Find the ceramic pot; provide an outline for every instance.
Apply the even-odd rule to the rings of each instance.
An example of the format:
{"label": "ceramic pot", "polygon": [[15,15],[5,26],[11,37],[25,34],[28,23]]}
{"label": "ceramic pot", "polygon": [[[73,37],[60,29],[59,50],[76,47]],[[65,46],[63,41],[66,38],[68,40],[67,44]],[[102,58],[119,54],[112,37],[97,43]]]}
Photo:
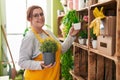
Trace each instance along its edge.
{"label": "ceramic pot", "polygon": [[79,38],[78,40],[80,44],[85,45],[86,43],[86,39]]}
{"label": "ceramic pot", "polygon": [[80,30],[81,28],[81,22],[77,23],[72,24],[72,26],[73,26],[75,30]]}
{"label": "ceramic pot", "polygon": [[92,40],[92,46],[95,50],[97,47],[97,40]]}

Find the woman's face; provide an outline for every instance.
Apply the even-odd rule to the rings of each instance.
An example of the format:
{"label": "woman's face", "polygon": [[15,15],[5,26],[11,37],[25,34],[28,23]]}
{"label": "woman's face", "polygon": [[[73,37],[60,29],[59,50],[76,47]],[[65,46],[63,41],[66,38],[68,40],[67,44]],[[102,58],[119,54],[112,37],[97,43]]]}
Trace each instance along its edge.
{"label": "woman's face", "polygon": [[43,27],[45,20],[43,10],[42,10],[39,8],[35,9],[34,8],[32,16],[31,21],[30,21],[32,26],[40,29]]}

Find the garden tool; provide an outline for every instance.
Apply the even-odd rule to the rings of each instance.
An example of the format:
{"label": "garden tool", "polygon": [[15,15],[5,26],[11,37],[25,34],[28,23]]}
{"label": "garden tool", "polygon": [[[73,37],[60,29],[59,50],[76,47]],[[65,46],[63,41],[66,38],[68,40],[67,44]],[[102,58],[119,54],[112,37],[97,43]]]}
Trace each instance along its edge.
{"label": "garden tool", "polygon": [[16,75],[17,75],[17,73],[14,61],[12,55],[8,42],[6,36],[3,26],[1,24],[1,29],[3,33],[3,35],[5,39],[5,41],[9,51],[11,59],[13,64],[13,68],[11,70],[11,76],[12,80],[14,80]]}

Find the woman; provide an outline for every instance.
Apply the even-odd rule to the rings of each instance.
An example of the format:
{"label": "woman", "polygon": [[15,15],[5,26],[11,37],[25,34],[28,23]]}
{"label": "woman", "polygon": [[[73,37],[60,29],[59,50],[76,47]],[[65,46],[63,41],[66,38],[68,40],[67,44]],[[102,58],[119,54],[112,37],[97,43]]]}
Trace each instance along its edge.
{"label": "woman", "polygon": [[[31,26],[31,30],[26,34],[27,35],[23,38],[20,50],[19,59],[19,63],[17,63],[21,66],[20,67],[25,69],[24,76],[25,80],[59,80],[60,70],[60,53],[63,53],[69,49],[72,44],[72,43],[75,39],[74,35],[75,36],[79,31],[80,30],[74,30],[74,29],[72,26],[69,33],[66,39],[63,43],[60,43],[58,39],[54,36],[54,34],[47,30],[46,31],[41,28],[45,25],[44,24],[45,20],[43,11],[41,7],[37,6],[32,6],[28,8],[27,15],[27,20],[30,22]],[[56,53],[56,61],[54,65],[50,64],[46,66],[45,66],[43,61],[42,58],[42,53],[39,49],[41,42],[40,44],[40,40],[44,39],[48,37],[50,37],[50,36],[55,40],[57,41],[59,45],[58,47],[59,47],[57,52]]]}

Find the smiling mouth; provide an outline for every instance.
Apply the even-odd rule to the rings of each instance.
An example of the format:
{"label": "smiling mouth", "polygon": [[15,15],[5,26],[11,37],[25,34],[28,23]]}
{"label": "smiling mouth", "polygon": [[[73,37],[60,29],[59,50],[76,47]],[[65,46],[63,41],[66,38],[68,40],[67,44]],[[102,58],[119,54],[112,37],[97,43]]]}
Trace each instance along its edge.
{"label": "smiling mouth", "polygon": [[37,23],[42,23],[42,21],[37,21]]}

